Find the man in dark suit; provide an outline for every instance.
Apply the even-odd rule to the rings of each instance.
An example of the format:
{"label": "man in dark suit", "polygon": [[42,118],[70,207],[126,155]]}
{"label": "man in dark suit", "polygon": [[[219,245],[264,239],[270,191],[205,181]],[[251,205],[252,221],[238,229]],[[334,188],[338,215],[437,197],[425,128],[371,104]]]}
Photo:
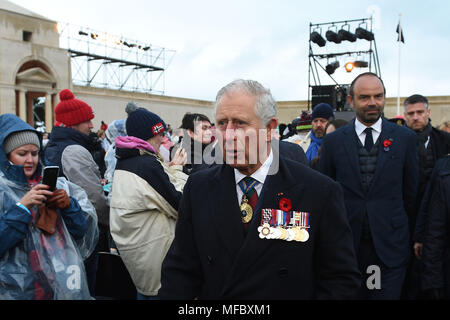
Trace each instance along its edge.
{"label": "man in dark suit", "polygon": [[[407,127],[413,130],[418,135],[417,144],[419,164],[419,179],[418,192],[416,200],[418,210],[421,205],[423,196],[429,183],[430,177],[436,162],[440,158],[450,153],[450,134],[433,127],[430,120],[431,110],[427,97],[415,93],[404,100],[404,116]],[[415,299],[420,298],[421,293],[420,282],[420,274],[423,266],[420,260],[423,243],[423,234],[427,220],[427,216],[423,214],[429,208],[424,208],[413,221],[417,232],[413,240],[414,246],[414,252],[411,256],[410,266],[406,278],[403,290],[403,296],[408,299]]]}
{"label": "man in dark suit", "polygon": [[[410,252],[410,233],[413,227],[408,223],[415,214],[415,200],[418,183],[418,161],[415,132],[390,122],[382,117],[385,101],[385,88],[381,79],[374,73],[364,73],[355,78],[351,85],[348,100],[356,114],[356,119],[349,124],[326,136],[323,142],[321,156],[319,162],[319,170],[339,182],[344,190],[345,203],[349,220],[353,233],[355,248],[361,273],[365,277],[359,299],[399,299]],[[379,286],[365,286],[374,279],[371,270],[379,270]]]}
{"label": "man in dark suit", "polygon": [[216,97],[216,121],[219,143],[222,148],[225,164],[213,166],[190,176],[184,189],[173,243],[163,263],[159,296],[163,299],[336,299],[353,298],[359,289],[360,277],[353,247],[351,233],[346,217],[341,187],[329,178],[303,165],[283,157],[276,157],[271,147],[272,131],[276,129],[276,104],[269,91],[254,80],[236,80],[221,89]]}

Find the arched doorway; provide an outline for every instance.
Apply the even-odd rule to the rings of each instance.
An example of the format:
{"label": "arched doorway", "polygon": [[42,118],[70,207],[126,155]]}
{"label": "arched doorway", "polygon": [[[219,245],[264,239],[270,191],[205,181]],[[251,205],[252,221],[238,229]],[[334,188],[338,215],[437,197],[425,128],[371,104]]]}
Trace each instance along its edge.
{"label": "arched doorway", "polygon": [[53,108],[56,97],[54,92],[57,87],[56,80],[48,66],[37,60],[30,60],[22,65],[19,69],[16,76],[16,114],[32,126],[42,131],[51,131],[53,120]]}

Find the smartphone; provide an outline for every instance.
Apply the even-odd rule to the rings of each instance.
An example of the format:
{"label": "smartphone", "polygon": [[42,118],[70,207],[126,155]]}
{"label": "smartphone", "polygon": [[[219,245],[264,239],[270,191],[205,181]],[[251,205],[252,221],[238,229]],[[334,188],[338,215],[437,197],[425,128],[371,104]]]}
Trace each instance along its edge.
{"label": "smartphone", "polygon": [[59,167],[57,166],[45,166],[43,172],[42,184],[50,186],[49,191],[55,191],[57,179],[59,174]]}

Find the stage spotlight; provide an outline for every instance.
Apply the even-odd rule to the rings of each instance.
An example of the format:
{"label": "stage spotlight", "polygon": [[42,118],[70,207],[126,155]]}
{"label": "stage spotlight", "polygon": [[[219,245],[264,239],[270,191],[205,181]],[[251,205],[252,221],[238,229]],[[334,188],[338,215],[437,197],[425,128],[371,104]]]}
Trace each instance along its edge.
{"label": "stage spotlight", "polygon": [[311,41],[315,43],[321,47],[325,46],[326,42],[326,41],[321,35],[321,34],[315,31],[311,33],[310,37]]}
{"label": "stage spotlight", "polygon": [[88,33],[81,31],[80,30],[78,34],[80,35],[87,36],[88,36]]}
{"label": "stage spotlight", "polygon": [[364,68],[368,67],[368,63],[367,61],[357,60],[353,62],[354,67],[360,68]]}
{"label": "stage spotlight", "polygon": [[92,33],[91,34],[91,38],[95,40],[98,38],[98,34]]}
{"label": "stage spotlight", "polygon": [[351,72],[354,68],[355,67],[353,62],[347,62],[344,67],[346,68],[344,69],[348,72]]}
{"label": "stage spotlight", "polygon": [[341,43],[342,40],[341,39],[337,33],[331,30],[328,30],[326,33],[326,39],[331,42],[333,42],[337,44]]}
{"label": "stage spotlight", "polygon": [[[328,41],[333,42],[337,44],[341,43],[342,39],[338,36],[337,31],[337,30],[336,26],[332,25],[334,26],[329,27],[331,28],[326,32],[326,37]],[[334,27],[336,30],[336,32],[330,29]]]}
{"label": "stage spotlight", "polygon": [[350,42],[355,42],[356,40],[356,36],[352,33],[347,30],[344,29],[345,24],[340,31],[339,29],[338,35],[340,38],[340,39],[349,41]]}
{"label": "stage spotlight", "polygon": [[331,63],[326,66],[326,72],[330,75],[334,73],[337,68],[339,68],[340,64],[339,61],[336,61]]}
{"label": "stage spotlight", "polygon": [[356,37],[360,39],[364,39],[368,41],[373,41],[374,39],[374,34],[371,32],[363,28],[359,27],[357,29],[356,27],[355,33]]}

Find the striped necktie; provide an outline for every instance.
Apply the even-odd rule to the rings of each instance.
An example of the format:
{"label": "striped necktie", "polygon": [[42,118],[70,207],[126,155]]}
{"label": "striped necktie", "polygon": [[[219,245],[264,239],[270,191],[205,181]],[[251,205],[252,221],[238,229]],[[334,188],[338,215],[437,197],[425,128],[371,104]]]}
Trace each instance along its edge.
{"label": "striped necktie", "polygon": [[[258,195],[255,188],[259,183],[259,182],[251,177],[248,176],[244,178],[239,182],[239,187],[240,187],[243,193],[248,200],[248,204],[252,207],[254,213],[258,200]],[[244,226],[248,226],[248,223],[244,223]]]}

